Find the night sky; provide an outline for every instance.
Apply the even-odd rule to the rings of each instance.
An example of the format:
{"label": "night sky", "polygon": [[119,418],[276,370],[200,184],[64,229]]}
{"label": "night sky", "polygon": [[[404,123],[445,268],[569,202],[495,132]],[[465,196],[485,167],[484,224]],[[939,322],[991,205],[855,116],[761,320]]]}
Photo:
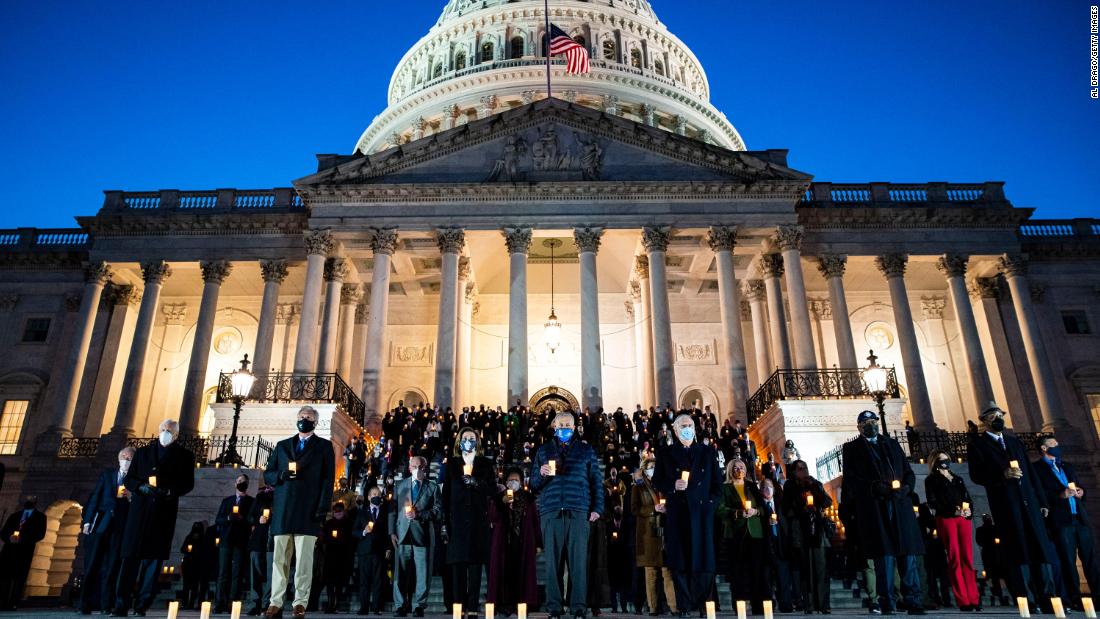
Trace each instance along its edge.
{"label": "night sky", "polygon": [[[4,188],[5,226],[73,227],[73,216],[94,214],[102,204],[102,190],[257,188],[284,186],[315,170],[315,153],[348,153],[374,116],[383,110],[390,74],[403,54],[435,23],[445,0],[330,2],[77,2],[9,0],[0,5],[0,179]],[[832,182],[977,182],[1002,179],[1014,205],[1037,208],[1036,218],[1096,217],[1100,174],[1100,102],[1089,97],[1089,2],[1075,1],[780,2],[715,0],[652,0],[659,18],[697,54],[709,76],[713,103],[731,119],[751,149],[789,148],[791,166]]]}

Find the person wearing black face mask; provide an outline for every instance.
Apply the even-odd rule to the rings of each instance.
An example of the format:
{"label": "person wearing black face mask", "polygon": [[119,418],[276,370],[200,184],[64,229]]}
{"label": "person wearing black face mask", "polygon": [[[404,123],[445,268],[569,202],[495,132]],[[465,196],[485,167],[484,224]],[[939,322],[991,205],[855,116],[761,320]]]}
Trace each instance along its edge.
{"label": "person wearing black face mask", "polygon": [[929,475],[924,482],[928,507],[934,512],[939,539],[946,551],[949,576],[955,600],[961,611],[981,611],[981,605],[974,572],[972,544],[973,534],[971,521],[973,502],[963,480],[951,471],[951,456],[943,450],[935,450],[929,458]]}
{"label": "person wearing black face mask", "polygon": [[262,482],[246,518],[251,529],[248,545],[251,571],[251,590],[255,596],[253,608],[247,613],[251,616],[259,615],[267,608],[270,598],[272,555],[272,546],[269,534],[273,502],[274,488]]}
{"label": "person wearing black face mask", "polygon": [[385,602],[385,588],[388,584],[386,573],[387,561],[392,558],[392,545],[389,535],[388,520],[392,504],[384,500],[381,490],[376,486],[368,488],[368,499],[365,505],[359,510],[352,534],[358,541],[356,548],[359,578],[359,615],[366,615],[370,612],[381,613]]}
{"label": "person wearing black face mask", "polygon": [[248,546],[250,535],[250,526],[247,520],[255,499],[248,495],[249,477],[242,473],[236,477],[234,494],[222,500],[214,522],[220,539],[218,547],[218,580],[216,594],[215,613],[228,613],[230,601],[243,599],[244,586],[248,568]]}
{"label": "person wearing black face mask", "polygon": [[1082,610],[1081,595],[1076,564],[1079,557],[1092,597],[1100,597],[1100,561],[1096,555],[1092,531],[1083,501],[1085,492],[1080,486],[1074,467],[1062,459],[1062,448],[1054,436],[1047,436],[1040,441],[1041,458],[1032,465],[1051,510],[1047,523],[1060,562],[1062,578],[1071,609]]}
{"label": "person wearing black face mask", "polygon": [[9,516],[0,532],[0,538],[5,542],[0,554],[0,610],[15,610],[22,601],[24,587],[34,554],[36,545],[46,534],[46,519],[44,514],[36,509],[37,501],[36,496],[27,496],[21,509],[15,511]]}
{"label": "person wearing black face mask", "polygon": [[1026,597],[1034,609],[1042,608],[1050,613],[1049,599],[1055,595],[1053,567],[1058,560],[1049,539],[1044,522],[1048,509],[1046,495],[1035,488],[1036,473],[1021,441],[1011,433],[1005,431],[1005,412],[992,402],[980,415],[983,430],[971,438],[967,451],[970,478],[973,482],[985,487],[991,512],[1000,538],[1000,560],[1006,571],[1006,580],[1014,597]]}

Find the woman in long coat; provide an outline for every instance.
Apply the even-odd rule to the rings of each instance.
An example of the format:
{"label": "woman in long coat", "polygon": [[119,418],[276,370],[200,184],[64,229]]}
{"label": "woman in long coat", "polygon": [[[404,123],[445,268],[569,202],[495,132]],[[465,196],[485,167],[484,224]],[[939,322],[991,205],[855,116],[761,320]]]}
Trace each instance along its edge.
{"label": "woman in long coat", "polygon": [[658,576],[662,577],[667,601],[673,614],[678,613],[671,571],[664,565],[663,548],[662,515],[665,511],[665,505],[651,482],[655,469],[655,460],[651,457],[646,457],[636,475],[641,478],[641,484],[636,485],[631,493],[631,512],[635,519],[635,562],[637,567],[645,568],[645,590],[650,616],[658,616],[659,610]]}
{"label": "woman in long coat", "polygon": [[832,506],[833,502],[821,483],[809,475],[806,463],[800,459],[789,464],[791,477],[785,482],[782,505],[784,512],[791,522],[790,535],[790,544],[794,558],[792,565],[800,575],[801,608],[808,614],[815,610],[822,612],[831,612],[825,550],[830,544],[823,510]]}
{"label": "woman in long coat", "polygon": [[355,519],[346,509],[342,502],[336,502],[332,509],[332,516],[323,525],[321,537],[318,543],[323,546],[323,578],[327,599],[325,612],[330,614],[336,612],[350,580],[354,565],[354,559],[357,542],[352,533]]}
{"label": "woman in long coat", "polygon": [[716,510],[719,531],[726,560],[732,600],[751,600],[752,614],[763,615],[763,600],[770,597],[770,592],[765,590],[765,569],[766,559],[761,516],[764,500],[755,483],[747,479],[747,465],[741,459],[734,459],[726,466],[726,483],[723,487],[723,497]]}
{"label": "woman in long coat", "polygon": [[479,598],[483,566],[489,561],[490,535],[488,512],[489,501],[496,489],[493,461],[481,455],[481,442],[476,431],[471,428],[463,428],[458,434],[452,454],[447,460],[442,487],[442,494],[448,538],[446,561],[452,568],[452,589],[454,602],[462,604],[467,616],[476,617],[480,606]]}
{"label": "woman in long coat", "polygon": [[503,616],[514,614],[518,603],[526,603],[531,610],[539,606],[536,565],[537,551],[542,548],[541,526],[534,495],[523,487],[523,475],[521,469],[513,468],[507,472],[504,490],[498,493],[489,503],[489,521],[492,527],[492,538],[489,567],[489,583],[486,601],[496,604],[498,615]]}

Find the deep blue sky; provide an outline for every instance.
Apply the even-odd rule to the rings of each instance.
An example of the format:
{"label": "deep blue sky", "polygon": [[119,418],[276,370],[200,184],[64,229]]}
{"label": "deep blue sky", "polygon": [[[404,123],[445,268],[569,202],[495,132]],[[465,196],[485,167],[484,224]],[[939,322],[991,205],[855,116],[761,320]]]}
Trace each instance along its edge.
{"label": "deep blue sky", "polygon": [[[112,2],[9,0],[0,5],[0,178],[5,191],[6,226],[73,226],[72,216],[96,213],[104,190],[244,188],[283,186],[315,169],[314,153],[349,152],[362,131],[383,108],[390,72],[406,50],[433,25],[445,0],[327,2],[123,1]],[[790,165],[834,182],[1007,181],[1006,192],[1016,205],[1038,208],[1037,217],[1096,217],[1100,178],[1100,102],[1088,97],[1088,2],[1073,0],[794,2],[723,0],[652,0],[659,17],[700,57],[711,82],[713,103],[739,128],[750,149],[790,148]]]}

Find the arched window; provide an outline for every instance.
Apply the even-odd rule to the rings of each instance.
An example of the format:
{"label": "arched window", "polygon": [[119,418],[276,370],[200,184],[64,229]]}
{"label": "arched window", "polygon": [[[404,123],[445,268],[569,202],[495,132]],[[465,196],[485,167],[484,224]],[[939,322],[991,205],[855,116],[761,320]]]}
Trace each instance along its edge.
{"label": "arched window", "polygon": [[642,54],[638,48],[633,48],[630,53],[631,65],[636,68],[642,68]]}
{"label": "arched window", "polygon": [[603,59],[610,61],[615,61],[617,58],[617,47],[614,39],[610,38],[603,40],[602,48]]}
{"label": "arched window", "polygon": [[494,47],[492,42],[485,42],[481,45],[480,52],[479,63],[490,62],[494,60]]}
{"label": "arched window", "polygon": [[465,51],[458,51],[455,56],[454,63],[454,68],[456,71],[466,68],[466,55]]}
{"label": "arched window", "polygon": [[443,65],[442,60],[434,65],[432,73],[432,79],[438,78],[442,75],[443,71]]}
{"label": "arched window", "polygon": [[511,39],[510,43],[509,58],[514,59],[520,59],[524,54],[524,39],[520,36],[516,36]]}
{"label": "arched window", "polygon": [[654,64],[654,68],[657,75],[664,77],[665,75],[665,70],[663,62],[660,60],[656,60]]}

